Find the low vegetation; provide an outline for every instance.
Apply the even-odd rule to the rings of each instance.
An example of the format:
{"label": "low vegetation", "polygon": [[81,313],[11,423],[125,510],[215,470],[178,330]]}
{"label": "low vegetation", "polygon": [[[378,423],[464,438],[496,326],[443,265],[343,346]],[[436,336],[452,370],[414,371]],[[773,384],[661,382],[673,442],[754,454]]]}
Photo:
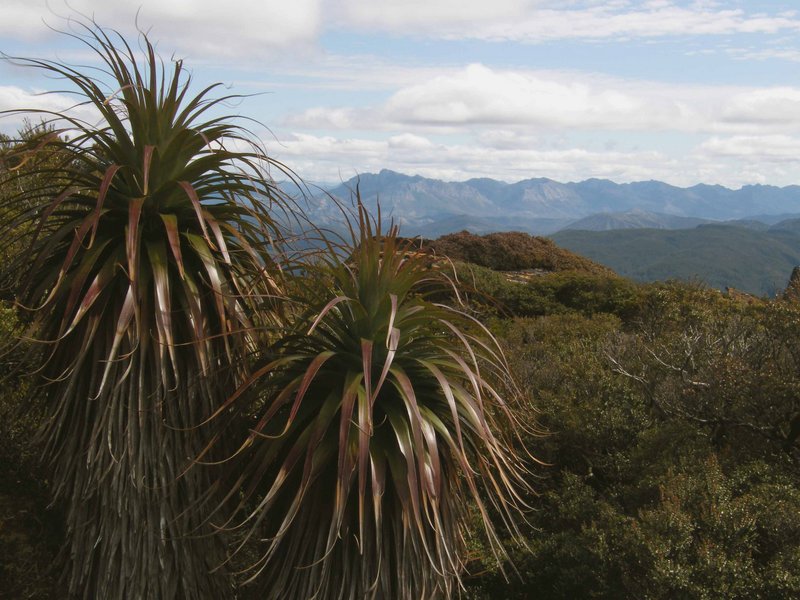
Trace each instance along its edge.
{"label": "low vegetation", "polygon": [[551,435],[527,441],[539,456],[552,465],[537,482],[526,543],[513,554],[519,577],[507,580],[492,571],[492,559],[484,555],[483,566],[490,571],[473,579],[471,598],[786,598],[800,595],[800,447],[800,362],[800,305],[793,301],[740,302],[715,291],[680,283],[660,283],[637,287],[635,302],[623,312],[605,309],[590,311],[564,307],[538,317],[523,316],[496,322],[495,330],[503,339],[514,370],[529,395],[531,412]]}

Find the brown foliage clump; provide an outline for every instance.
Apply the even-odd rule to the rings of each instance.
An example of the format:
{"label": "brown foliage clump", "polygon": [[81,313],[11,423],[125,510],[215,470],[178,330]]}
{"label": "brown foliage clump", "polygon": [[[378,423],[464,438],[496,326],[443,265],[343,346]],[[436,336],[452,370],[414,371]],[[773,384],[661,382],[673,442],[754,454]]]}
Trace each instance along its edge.
{"label": "brown foliage clump", "polygon": [[559,247],[550,239],[534,236],[521,232],[492,233],[481,236],[465,231],[457,233],[445,235],[435,240],[425,242],[425,246],[437,254],[456,260],[472,263],[499,271],[514,271],[526,269],[540,269],[548,271],[581,271],[595,274],[614,275],[613,270]]}

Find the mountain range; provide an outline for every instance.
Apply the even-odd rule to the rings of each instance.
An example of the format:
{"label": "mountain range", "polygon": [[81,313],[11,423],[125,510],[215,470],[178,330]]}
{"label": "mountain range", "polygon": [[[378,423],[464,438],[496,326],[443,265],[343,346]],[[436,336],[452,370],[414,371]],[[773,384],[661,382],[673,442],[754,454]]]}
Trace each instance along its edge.
{"label": "mountain range", "polygon": [[400,224],[402,234],[432,239],[462,230],[478,234],[514,231],[550,236],[557,244],[636,280],[647,281],[672,278],[701,280],[715,288],[731,287],[758,295],[773,295],[784,289],[792,268],[800,263],[800,186],[777,187],[756,184],[735,190],[716,185],[696,185],[686,189],[655,181],[620,184],[597,178],[575,183],[561,183],[548,179],[529,179],[511,184],[486,178],[457,182],[448,182],[384,170],[379,173],[363,175],[306,198],[309,216],[317,224],[335,228],[342,220],[342,210],[332,197],[347,205],[358,191],[364,204],[375,214],[380,204],[383,218]]}
{"label": "mountain range", "polygon": [[579,182],[561,183],[547,178],[538,178],[509,183],[486,178],[474,179],[462,182],[449,182],[383,170],[376,174],[363,174],[308,199],[310,216],[318,223],[328,224],[341,221],[341,213],[328,195],[348,203],[357,188],[365,204],[375,211],[379,202],[383,213],[401,225],[403,234],[434,237],[455,231],[468,230],[474,233],[514,230],[540,235],[553,233],[563,229],[603,230],[647,227],[661,229],[688,229],[704,223],[731,221],[757,221],[770,225],[759,217],[781,215],[782,219],[800,215],[800,186],[779,187],[764,185],[751,185],[735,190],[716,185],[699,184],[686,189],[655,181],[620,184],[604,179],[590,179]]}

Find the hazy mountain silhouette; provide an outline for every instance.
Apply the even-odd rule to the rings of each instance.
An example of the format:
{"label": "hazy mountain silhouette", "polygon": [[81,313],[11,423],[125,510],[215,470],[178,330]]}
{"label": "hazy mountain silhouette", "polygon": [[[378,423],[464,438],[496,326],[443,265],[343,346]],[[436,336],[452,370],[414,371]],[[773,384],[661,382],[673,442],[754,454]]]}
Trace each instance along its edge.
{"label": "hazy mountain silhouette", "polygon": [[[766,218],[771,215],[796,216],[800,213],[800,186],[779,187],[760,185],[745,186],[735,191],[722,186],[700,184],[686,189],[655,181],[618,184],[608,180],[592,179],[575,183],[562,183],[546,178],[527,179],[511,184],[487,178],[472,179],[464,182],[449,182],[383,170],[376,174],[363,174],[328,190],[333,197],[348,203],[357,187],[365,204],[374,210],[380,204],[384,215],[400,223],[405,234],[440,234],[465,229],[478,233],[514,229],[536,234],[551,233],[563,228],[612,229],[645,226],[666,229],[693,227],[705,221],[722,221],[738,219],[752,219],[770,224]],[[329,197],[320,193],[310,200],[312,217],[317,221],[325,223],[341,220],[341,214]],[[598,218],[580,224],[575,222],[594,215]]]}

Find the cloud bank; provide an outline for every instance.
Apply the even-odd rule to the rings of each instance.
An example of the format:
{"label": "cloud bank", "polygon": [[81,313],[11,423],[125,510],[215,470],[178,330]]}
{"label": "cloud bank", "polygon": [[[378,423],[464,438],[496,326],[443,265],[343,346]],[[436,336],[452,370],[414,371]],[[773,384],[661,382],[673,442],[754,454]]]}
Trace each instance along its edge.
{"label": "cloud bank", "polygon": [[0,22],[0,36],[36,40],[52,36],[53,32],[45,25],[62,30],[69,27],[67,19],[75,17],[77,13],[94,19],[103,26],[127,32],[132,30],[137,19],[153,38],[168,41],[170,49],[198,58],[251,58],[255,60],[263,59],[275,50],[311,44],[319,35],[322,19],[322,0],[293,0],[289,3],[277,0],[112,0],[70,0],[69,4],[53,0],[4,0]]}
{"label": "cloud bank", "polygon": [[537,131],[572,130],[626,131],[670,131],[688,133],[752,133],[800,131],[800,87],[779,86],[758,88],[744,86],[688,84],[665,84],[652,81],[616,79],[589,73],[556,73],[495,69],[479,64],[474,64],[399,88],[383,104],[366,107],[313,107],[288,117],[285,123],[294,128],[345,130],[389,130],[401,127],[415,127],[446,130],[502,126]]}
{"label": "cloud bank", "polygon": [[657,38],[666,36],[721,35],[748,33],[795,33],[800,30],[800,20],[794,12],[786,11],[775,14],[746,11],[740,8],[726,8],[718,2],[677,2],[665,0],[637,1],[553,1],[499,0],[488,2],[480,0],[384,0],[380,3],[369,0],[342,0],[347,25],[364,29],[421,35],[449,39],[472,39],[534,43],[572,39],[595,40],[630,38]]}

